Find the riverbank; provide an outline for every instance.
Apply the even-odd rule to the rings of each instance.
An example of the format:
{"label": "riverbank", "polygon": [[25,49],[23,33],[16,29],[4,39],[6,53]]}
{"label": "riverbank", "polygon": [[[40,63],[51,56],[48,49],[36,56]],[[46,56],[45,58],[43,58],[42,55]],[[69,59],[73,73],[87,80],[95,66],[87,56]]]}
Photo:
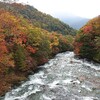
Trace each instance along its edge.
{"label": "riverbank", "polygon": [[84,61],[85,60],[89,62],[100,64],[100,61],[99,61],[92,59],[86,58],[79,55],[75,55],[76,58]]}
{"label": "riverbank", "polygon": [[85,61],[76,58],[74,53],[72,52],[64,52],[66,53],[61,53],[56,55],[53,59],[49,60],[49,62],[39,67],[41,70],[35,71],[38,73],[33,74],[28,76],[28,80],[24,82],[19,86],[6,93],[6,95],[0,99],[1,100],[48,100],[68,100],[76,99],[79,100],[99,100],[100,98],[99,91],[100,93],[100,64],[98,64],[98,65],[91,62],[91,63],[85,60]]}
{"label": "riverbank", "polygon": [[[6,92],[7,92],[15,87],[20,85],[23,81],[26,81],[29,75],[36,73],[39,71],[40,67],[39,68],[38,66],[33,69],[35,70],[31,70],[27,72],[20,72],[20,71],[16,73],[12,73],[4,75],[2,75],[4,74],[0,75],[0,96],[4,96]],[[85,59],[82,57],[75,55],[74,56],[75,58],[83,61],[83,62],[87,61],[97,64],[97,65],[100,64],[100,63],[89,59]],[[48,59],[46,62],[42,64],[42,65],[48,62]],[[55,57],[56,53],[55,56],[54,54],[52,58]],[[72,63],[74,62],[72,61],[71,61]],[[40,64],[39,66],[41,66]]]}
{"label": "riverbank", "polygon": [[7,75],[0,75],[0,96],[2,96],[7,92],[12,89],[12,87],[16,85],[17,87],[19,85],[21,81],[23,81],[27,79],[26,76],[28,76],[27,73],[21,72],[20,72],[16,74],[15,73],[11,73]]}
{"label": "riverbank", "polygon": [[[46,30],[40,28],[33,25],[30,20],[24,18],[24,16],[20,16],[19,14],[15,13],[11,10],[8,10],[0,9],[0,85],[0,95],[2,95],[7,91],[14,85],[12,84],[19,84],[20,81],[25,80],[28,75],[31,71],[34,71],[37,67],[38,66],[47,62],[52,56],[52,55],[57,54],[57,53],[66,51],[74,49],[72,44],[74,40],[74,36],[70,35],[67,35],[67,33],[65,33],[66,35],[59,34],[56,32],[50,32]],[[20,11],[19,6],[21,9],[23,5],[15,5],[10,5],[12,10],[12,6],[16,8],[18,6],[19,11]],[[66,30],[69,30],[69,28],[71,32],[71,28],[70,27]],[[50,25],[51,29],[54,29],[51,27]],[[6,6],[2,7],[5,8],[5,7]],[[15,15],[17,14],[18,16]],[[26,14],[25,16],[27,16]],[[48,29],[47,27],[46,29]],[[25,7],[26,9],[26,6]],[[28,8],[27,9],[28,11]],[[63,23],[62,24],[63,26]],[[65,27],[65,24],[64,25]]]}
{"label": "riverbank", "polygon": [[[13,71],[7,74],[8,73],[0,73],[0,96],[4,96],[6,92],[7,92],[15,87],[20,85],[22,81],[26,81],[29,75],[30,75],[37,72],[39,68],[39,66],[43,65],[48,62],[49,58],[48,60],[45,60],[45,62],[43,62],[40,64],[32,68],[32,70],[24,71],[16,71],[18,72]],[[52,55],[51,59],[52,58],[55,57],[56,54]]]}

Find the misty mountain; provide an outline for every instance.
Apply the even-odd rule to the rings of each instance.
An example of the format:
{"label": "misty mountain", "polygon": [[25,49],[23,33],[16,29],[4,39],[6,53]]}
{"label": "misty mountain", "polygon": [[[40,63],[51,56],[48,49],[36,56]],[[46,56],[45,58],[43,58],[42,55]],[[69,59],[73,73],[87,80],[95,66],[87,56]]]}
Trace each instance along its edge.
{"label": "misty mountain", "polygon": [[68,24],[75,29],[79,29],[87,23],[90,19],[86,18],[84,18],[77,16],[71,15],[73,16],[69,15],[65,17],[60,17],[60,21],[61,20],[64,22]]}

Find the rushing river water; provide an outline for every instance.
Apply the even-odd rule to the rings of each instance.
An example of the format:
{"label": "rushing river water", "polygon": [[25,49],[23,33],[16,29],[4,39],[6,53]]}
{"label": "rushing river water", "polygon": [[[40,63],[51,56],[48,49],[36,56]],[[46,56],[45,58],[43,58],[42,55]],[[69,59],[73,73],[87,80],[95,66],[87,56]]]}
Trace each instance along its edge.
{"label": "rushing river water", "polygon": [[96,64],[90,63],[84,60],[76,59],[73,52],[65,52],[67,53],[62,53],[58,54],[55,58],[50,60],[49,62],[42,66],[40,66],[41,70],[39,72],[29,76],[29,80],[25,82],[20,86],[18,88],[14,89],[7,93],[6,93],[5,97],[0,100],[100,100],[100,64]]}

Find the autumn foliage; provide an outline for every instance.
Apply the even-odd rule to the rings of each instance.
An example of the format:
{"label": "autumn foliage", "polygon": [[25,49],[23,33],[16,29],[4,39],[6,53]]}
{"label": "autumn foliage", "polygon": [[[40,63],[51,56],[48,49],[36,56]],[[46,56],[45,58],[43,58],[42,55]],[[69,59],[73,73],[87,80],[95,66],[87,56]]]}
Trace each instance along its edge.
{"label": "autumn foliage", "polygon": [[[15,1],[17,0],[3,0],[4,1],[7,3],[0,2],[0,9],[2,9],[2,8],[6,10],[14,13],[14,15],[18,16],[20,15],[27,19],[35,26],[46,30],[50,32],[54,31],[55,32],[65,35],[71,34],[74,35],[76,34],[76,30],[75,30],[68,25],[62,22],[58,19],[54,18],[51,16],[47,14],[43,13],[39,11],[35,8],[32,6],[28,5],[24,5],[17,3],[9,3],[9,2],[10,1]],[[8,3],[7,2],[5,1],[8,1]]]}
{"label": "autumn foliage", "polygon": [[[46,62],[52,57],[56,54],[63,51],[72,50],[72,46],[68,39],[68,36],[64,36],[55,32],[51,32],[51,33],[43,29],[33,26],[33,24],[28,20],[19,15],[19,16],[14,15],[13,12],[10,12],[3,9],[0,9],[0,79],[0,83],[4,82],[5,84],[5,86],[1,85],[2,89],[0,92],[0,96],[2,93],[2,91],[4,91],[8,90],[7,84],[10,87],[13,82],[11,81],[16,81],[24,80],[19,78],[21,78],[23,74],[22,73],[26,74],[25,75],[36,69],[38,65],[44,64]],[[69,37],[73,40],[73,37],[70,36]],[[6,85],[6,89],[4,89],[4,88]],[[10,80],[9,81],[9,82],[6,81]],[[9,78],[7,77],[10,76]],[[16,78],[11,78],[14,77]],[[6,79],[8,80],[3,80]]]}
{"label": "autumn foliage", "polygon": [[89,59],[94,60],[98,62],[100,62],[100,16],[97,17],[89,21],[85,26],[80,29],[76,37],[74,45],[75,50],[73,51],[77,54],[75,55],[78,55],[82,57],[88,58]]}

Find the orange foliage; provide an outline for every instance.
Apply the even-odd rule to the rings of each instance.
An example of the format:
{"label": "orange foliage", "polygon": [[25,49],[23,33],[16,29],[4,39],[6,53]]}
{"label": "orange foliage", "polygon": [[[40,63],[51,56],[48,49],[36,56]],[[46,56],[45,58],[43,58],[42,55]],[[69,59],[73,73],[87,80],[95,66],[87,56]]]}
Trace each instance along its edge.
{"label": "orange foliage", "polygon": [[85,33],[88,33],[92,31],[92,29],[93,29],[91,25],[87,26],[86,25],[83,29],[84,34]]}
{"label": "orange foliage", "polygon": [[75,50],[76,55],[81,55],[79,56],[85,57],[89,59],[94,60],[98,62],[100,62],[100,16],[99,16],[95,18],[94,18],[91,20],[84,26],[79,30],[79,32],[76,37],[74,45],[75,49],[74,52]]}
{"label": "orange foliage", "polygon": [[4,39],[4,35],[0,34],[0,61],[1,61],[5,54],[8,53],[5,40]]}
{"label": "orange foliage", "polygon": [[32,53],[34,53],[32,54],[36,53],[37,50],[29,45],[28,47],[27,45],[27,50]]}
{"label": "orange foliage", "polygon": [[75,49],[74,50],[75,54],[79,55],[81,46],[83,45],[83,43],[75,42],[74,45]]}

